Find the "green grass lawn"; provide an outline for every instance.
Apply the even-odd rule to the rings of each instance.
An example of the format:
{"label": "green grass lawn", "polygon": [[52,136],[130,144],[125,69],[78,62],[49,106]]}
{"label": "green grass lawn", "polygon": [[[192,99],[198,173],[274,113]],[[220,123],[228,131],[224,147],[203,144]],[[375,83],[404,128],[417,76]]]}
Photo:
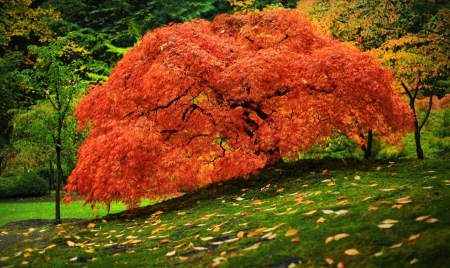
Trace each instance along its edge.
{"label": "green grass lawn", "polygon": [[[30,265],[37,267],[154,267],[158,266],[177,267],[335,267],[340,263],[348,267],[448,267],[450,263],[450,170],[449,160],[429,160],[423,161],[399,160],[394,162],[329,159],[320,161],[308,160],[292,163],[283,163],[266,169],[247,180],[239,179],[209,186],[192,193],[134,211],[128,211],[82,222],[31,228],[1,230],[0,240],[19,239],[16,244],[0,249],[0,267]],[[324,169],[328,170],[328,174],[322,175]]]}
{"label": "green grass lawn", "polygon": [[[0,222],[0,227],[11,222],[32,219],[55,219],[55,202],[37,202],[15,203],[11,202],[3,203],[0,202],[0,209],[1,213]],[[82,218],[91,219],[105,216],[107,213],[105,208],[101,208],[94,212],[89,206],[81,207],[84,201],[76,201],[78,202],[71,203],[67,206],[62,202],[60,206],[61,217],[63,220],[69,218]],[[112,213],[117,213],[122,211],[126,208],[123,204],[117,203],[112,203],[110,211]],[[144,200],[141,205],[149,205],[149,200]]]}

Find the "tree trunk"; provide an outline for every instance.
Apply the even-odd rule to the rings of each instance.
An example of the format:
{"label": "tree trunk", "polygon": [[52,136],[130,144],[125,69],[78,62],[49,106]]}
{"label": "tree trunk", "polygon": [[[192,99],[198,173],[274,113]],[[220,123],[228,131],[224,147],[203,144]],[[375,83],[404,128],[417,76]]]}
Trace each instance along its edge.
{"label": "tree trunk", "polygon": [[60,224],[62,223],[60,215],[60,192],[61,172],[61,149],[58,143],[55,148],[56,150],[56,179],[55,200],[55,219],[54,224]]}
{"label": "tree trunk", "polygon": [[424,154],[423,150],[421,146],[421,141],[420,130],[417,119],[415,116],[414,126],[415,124],[415,129],[414,134],[416,149],[418,159],[423,160],[424,158]]}
{"label": "tree trunk", "polygon": [[[363,150],[364,154],[364,159],[368,159],[372,157],[372,150],[373,138],[373,134],[372,130],[370,130],[368,131],[367,146],[362,144],[361,149]],[[364,133],[363,135],[361,132],[360,137],[364,139]]]}

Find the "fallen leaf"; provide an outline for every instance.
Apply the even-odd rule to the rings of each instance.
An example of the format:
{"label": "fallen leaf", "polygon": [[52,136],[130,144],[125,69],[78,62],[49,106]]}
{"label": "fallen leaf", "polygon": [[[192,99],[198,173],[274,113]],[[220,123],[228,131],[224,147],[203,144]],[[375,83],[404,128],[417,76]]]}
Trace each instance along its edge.
{"label": "fallen leaf", "polygon": [[260,246],[261,242],[259,242],[255,244],[254,245],[244,249],[244,251],[252,250],[256,249]]}
{"label": "fallen leaf", "polygon": [[396,244],[390,247],[392,249],[401,247],[403,244],[404,243],[399,243],[397,244]]}
{"label": "fallen leaf", "polygon": [[245,199],[241,197],[238,197],[234,200],[241,201]]}
{"label": "fallen leaf", "polygon": [[288,236],[292,236],[298,233],[298,230],[292,229],[290,230],[288,230],[285,235],[285,236],[290,237]]}
{"label": "fallen leaf", "polygon": [[203,251],[208,250],[208,248],[204,247],[195,247],[193,248],[194,250]]}
{"label": "fallen leaf", "polygon": [[322,212],[326,214],[329,214],[336,213],[332,210],[322,210]]}
{"label": "fallen leaf", "polygon": [[418,262],[418,259],[417,258],[413,258],[415,259],[411,260],[410,264],[412,265]]}
{"label": "fallen leaf", "polygon": [[421,235],[419,234],[415,234],[417,235],[411,235],[413,236],[409,237],[408,241],[412,241],[417,239],[420,238]]}
{"label": "fallen leaf", "polygon": [[430,217],[430,215],[426,215],[428,216],[422,216],[415,219],[417,221],[421,221]]}
{"label": "fallen leaf", "polygon": [[398,223],[398,221],[396,220],[386,219],[388,220],[384,220],[383,223],[388,224]]}
{"label": "fallen leaf", "polygon": [[214,232],[218,232],[220,229],[220,227],[216,226],[218,227],[213,228],[212,232],[213,231]]}
{"label": "fallen leaf", "polygon": [[249,238],[255,236],[259,234],[255,232],[250,232],[247,234],[247,238],[248,236]]}
{"label": "fallen leaf", "polygon": [[372,256],[374,256],[378,257],[383,255],[383,252],[381,251],[376,253]]}
{"label": "fallen leaf", "polygon": [[169,257],[175,255],[176,254],[176,250],[174,250],[169,252],[165,255]]}
{"label": "fallen leaf", "polygon": [[325,168],[322,172],[322,175],[327,175],[328,174],[328,170],[326,169]]}
{"label": "fallen leaf", "polygon": [[89,248],[85,250],[85,252],[90,253],[95,253],[95,249],[91,247],[89,247]]}
{"label": "fallen leaf", "polygon": [[431,219],[427,219],[426,222],[429,223],[433,223],[438,222],[438,219],[434,218],[429,218]]}
{"label": "fallen leaf", "polygon": [[262,204],[262,201],[260,200],[255,200],[251,203],[254,205],[258,205]]}
{"label": "fallen leaf", "polygon": [[71,247],[75,246],[75,243],[69,240],[68,242],[67,240],[67,245]]}
{"label": "fallen leaf", "polygon": [[399,209],[403,207],[403,205],[401,204],[396,204],[391,207],[393,208],[395,208]]}
{"label": "fallen leaf", "polygon": [[337,184],[334,182],[330,181],[330,183],[329,181],[327,185],[330,186],[334,186]]}
{"label": "fallen leaf", "polygon": [[160,241],[159,244],[166,244],[171,242],[172,241],[168,239],[164,239]]}
{"label": "fallen leaf", "polygon": [[89,223],[87,226],[87,228],[94,228],[95,226],[95,224],[93,223]]}
{"label": "fallen leaf", "polygon": [[377,226],[382,229],[387,229],[392,227],[394,225],[392,224],[381,224]]}
{"label": "fallen leaf", "polygon": [[156,216],[164,213],[162,212],[164,211],[160,211],[160,210],[152,214],[153,217],[153,215]]}
{"label": "fallen leaf", "polygon": [[370,211],[374,211],[379,210],[379,207],[373,206],[369,206],[368,209]]}
{"label": "fallen leaf", "polygon": [[400,204],[404,204],[411,203],[412,201],[409,197],[406,197],[398,199],[395,201]]}
{"label": "fallen leaf", "polygon": [[324,218],[322,217],[318,219],[317,222],[318,223],[325,223],[327,220]]}
{"label": "fallen leaf", "polygon": [[306,213],[303,214],[305,215],[311,215],[317,212],[317,210],[312,210],[314,211],[310,211]]}
{"label": "fallen leaf", "polygon": [[283,192],[284,190],[284,188],[281,188],[277,189],[278,194],[279,192]]}
{"label": "fallen leaf", "polygon": [[79,257],[74,257],[69,260],[71,262],[75,262],[78,258]]}
{"label": "fallen leaf", "polygon": [[52,244],[50,245],[43,249],[45,249],[45,250],[53,248],[57,245],[56,244]]}
{"label": "fallen leaf", "polygon": [[339,216],[344,215],[349,212],[347,211],[349,210],[338,210],[340,211],[336,211],[335,214]]}
{"label": "fallen leaf", "polygon": [[355,183],[351,183],[352,186],[357,186],[359,185]]}
{"label": "fallen leaf", "polygon": [[357,175],[355,176],[354,177],[355,180],[360,180],[361,178],[361,177]]}
{"label": "fallen leaf", "polygon": [[25,253],[24,256],[26,258],[32,255],[29,253]]}
{"label": "fallen leaf", "polygon": [[345,251],[345,254],[350,255],[357,255],[361,253],[357,250],[355,249],[354,249],[349,249]]}
{"label": "fallen leaf", "polygon": [[186,215],[186,212],[178,212],[177,215],[180,216]]}
{"label": "fallen leaf", "polygon": [[328,258],[326,258],[325,261],[328,265],[330,265],[334,263],[334,261],[332,259]]}
{"label": "fallen leaf", "polygon": [[344,200],[339,202],[338,201],[337,205],[344,205],[349,203],[349,201],[348,200]]}
{"label": "fallen leaf", "polygon": [[344,234],[339,234],[334,236],[334,240],[339,240],[345,238],[349,236],[349,234],[343,233]]}
{"label": "fallen leaf", "polygon": [[296,238],[292,238],[291,241],[292,242],[299,242],[300,241],[299,237],[294,237]]}
{"label": "fallen leaf", "polygon": [[325,241],[326,245],[327,244],[333,241],[334,239],[334,237],[328,237]]}

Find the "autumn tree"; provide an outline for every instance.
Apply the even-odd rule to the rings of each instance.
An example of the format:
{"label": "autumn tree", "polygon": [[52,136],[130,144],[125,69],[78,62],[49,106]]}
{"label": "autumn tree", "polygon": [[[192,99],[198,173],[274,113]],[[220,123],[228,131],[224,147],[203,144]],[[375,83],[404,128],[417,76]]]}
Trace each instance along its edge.
{"label": "autumn tree", "polygon": [[338,131],[362,143],[358,134],[367,129],[372,129],[394,142],[399,140],[405,132],[412,129],[413,118],[409,106],[402,101],[402,97],[391,88],[392,74],[372,56],[320,34],[300,12],[285,10],[275,10],[266,12],[218,16],[213,22],[197,20],[161,28],[147,34],[120,61],[105,84],[95,86],[80,102],[75,112],[79,123],[79,130],[87,128],[91,131],[78,152],[79,160],[68,180],[66,202],[70,201],[72,191],[89,204],[123,201],[133,208],[142,198],[175,194],[181,191],[189,191],[210,183],[248,175],[282,158],[296,158],[298,153],[323,142]]}

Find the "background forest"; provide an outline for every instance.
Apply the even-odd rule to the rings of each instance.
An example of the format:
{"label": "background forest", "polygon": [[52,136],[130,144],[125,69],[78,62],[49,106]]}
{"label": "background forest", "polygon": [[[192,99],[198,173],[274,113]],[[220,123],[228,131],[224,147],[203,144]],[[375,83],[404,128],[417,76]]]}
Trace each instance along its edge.
{"label": "background forest", "polygon": [[368,140],[366,146],[360,147],[353,141],[344,136],[336,136],[325,146],[311,148],[310,153],[299,155],[299,158],[326,157],[421,158],[420,151],[424,158],[448,158],[450,153],[450,4],[445,0],[369,1],[333,1],[317,0],[295,1],[259,0],[159,1],[115,0],[103,1],[81,0],[0,0],[0,176],[6,178],[23,173],[34,173],[45,179],[52,188],[55,174],[64,179],[76,165],[77,149],[86,137],[86,132],[78,133],[72,113],[79,99],[86,94],[90,85],[105,82],[117,62],[121,59],[128,49],[138,43],[143,34],[156,28],[197,18],[209,20],[222,13],[253,12],[264,9],[293,8],[307,13],[320,30],[342,41],[374,54],[388,67],[394,71],[396,80],[393,86],[404,95],[405,99],[416,114],[416,131],[407,135],[404,140],[404,149],[377,142],[377,133],[354,133]]}

